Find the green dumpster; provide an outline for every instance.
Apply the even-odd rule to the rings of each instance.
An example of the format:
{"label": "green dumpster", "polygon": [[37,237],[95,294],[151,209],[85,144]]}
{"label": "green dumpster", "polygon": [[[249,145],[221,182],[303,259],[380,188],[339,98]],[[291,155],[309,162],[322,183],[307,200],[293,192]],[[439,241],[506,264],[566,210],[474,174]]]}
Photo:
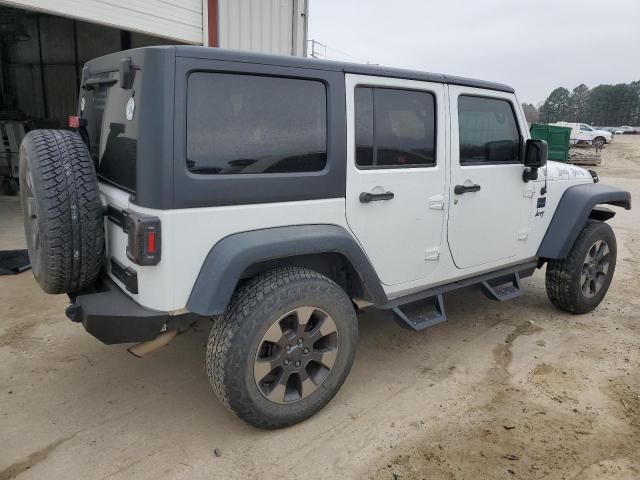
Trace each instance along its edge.
{"label": "green dumpster", "polygon": [[565,162],[569,159],[570,139],[571,128],[542,124],[532,124],[530,130],[531,138],[536,139],[545,140],[548,144],[548,159]]}

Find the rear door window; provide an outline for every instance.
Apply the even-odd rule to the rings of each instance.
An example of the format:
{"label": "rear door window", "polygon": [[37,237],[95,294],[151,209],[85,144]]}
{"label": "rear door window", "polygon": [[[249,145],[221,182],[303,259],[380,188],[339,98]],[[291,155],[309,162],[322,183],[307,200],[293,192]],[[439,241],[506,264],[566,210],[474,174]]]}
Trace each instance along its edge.
{"label": "rear door window", "polygon": [[504,99],[480,97],[463,95],[458,98],[458,107],[460,150],[460,164],[485,164],[520,163],[521,139],[514,111],[510,102]]}
{"label": "rear door window", "polygon": [[355,91],[355,121],[356,165],[360,168],[385,168],[426,167],[435,165],[435,102],[433,93],[389,88],[357,87]]}
{"label": "rear door window", "polygon": [[258,174],[323,171],[327,162],[327,124],[326,89],[323,83],[318,81],[252,75],[197,72],[190,75],[188,81],[187,116],[187,167],[192,173],[216,175],[223,174]]}

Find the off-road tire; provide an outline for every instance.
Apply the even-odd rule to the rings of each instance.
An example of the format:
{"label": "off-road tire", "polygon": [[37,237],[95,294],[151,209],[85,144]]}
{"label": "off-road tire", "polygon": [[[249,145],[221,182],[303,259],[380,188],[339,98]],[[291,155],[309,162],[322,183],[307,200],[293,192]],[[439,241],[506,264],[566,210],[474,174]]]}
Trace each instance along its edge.
{"label": "off-road tire", "polygon": [[[347,377],[355,355],[357,335],[357,322],[354,308],[347,294],[330,279],[314,271],[298,267],[282,267],[263,273],[241,285],[235,293],[226,314],[215,322],[209,337],[206,362],[209,380],[216,394],[225,406],[246,422],[258,428],[271,429],[286,427],[304,420],[319,411],[332,399]],[[270,401],[259,391],[254,378],[253,368],[257,350],[265,334],[275,321],[287,312],[302,306],[312,306],[322,309],[332,317],[338,329],[338,354],[332,369],[322,384],[309,396],[289,404],[278,404]]]}
{"label": "off-road tire", "polygon": [[62,130],[33,130],[24,137],[20,150],[20,183],[21,199],[27,244],[34,277],[45,292],[55,294],[78,292],[92,284],[99,274],[104,251],[104,224],[96,173],[88,151],[79,134]]}
{"label": "off-road tire", "polygon": [[[614,274],[616,262],[617,246],[614,232],[607,223],[594,220],[588,220],[584,228],[578,237],[566,258],[557,260],[549,260],[546,271],[546,289],[548,297],[553,304],[559,308],[570,313],[579,314],[590,312],[598,306],[606,294]],[[605,241],[609,249],[610,260],[609,267],[604,282],[595,296],[589,298],[582,292],[580,278],[585,258],[589,249],[599,240]]]}

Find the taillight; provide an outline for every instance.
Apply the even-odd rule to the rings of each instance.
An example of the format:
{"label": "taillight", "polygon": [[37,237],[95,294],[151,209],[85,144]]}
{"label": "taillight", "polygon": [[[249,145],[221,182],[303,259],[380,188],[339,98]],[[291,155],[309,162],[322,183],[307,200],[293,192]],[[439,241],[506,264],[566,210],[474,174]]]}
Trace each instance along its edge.
{"label": "taillight", "polygon": [[78,116],[69,116],[68,119],[68,126],[72,128],[78,129],[85,126],[87,122],[86,119]]}
{"label": "taillight", "polygon": [[151,231],[146,233],[147,245],[146,244],[147,254],[151,254],[155,253],[156,247],[155,248],[155,243],[156,235],[154,231]]}
{"label": "taillight", "polygon": [[124,229],[128,234],[128,243],[126,249],[126,253],[128,258],[135,263],[142,266],[151,266],[156,265],[160,262],[161,256],[161,221],[156,217],[150,216],[130,211],[124,211]]}

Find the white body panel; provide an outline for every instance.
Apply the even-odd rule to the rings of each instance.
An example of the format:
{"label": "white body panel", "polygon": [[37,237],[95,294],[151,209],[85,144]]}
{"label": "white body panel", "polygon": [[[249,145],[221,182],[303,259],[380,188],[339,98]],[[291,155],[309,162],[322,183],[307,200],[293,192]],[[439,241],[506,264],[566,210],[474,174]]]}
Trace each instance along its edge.
{"label": "white body panel", "polygon": [[189,43],[203,44],[203,5],[202,0],[120,0],[113,1],[97,0],[6,0],[1,3],[20,8],[24,8],[78,19],[122,29],[136,31]]}
{"label": "white body panel", "polygon": [[[127,236],[120,227],[106,219],[107,255],[137,271],[139,294],[131,294],[111,275],[124,292],[145,307],[161,311],[178,311],[184,309],[204,261],[212,247],[220,240],[235,233],[282,226],[313,224],[337,225],[351,232],[368,257],[383,283],[383,289],[390,299],[535,258],[536,253],[564,191],[572,185],[592,182],[589,172],[578,167],[552,162],[539,171],[539,180],[526,183],[522,180],[523,165],[507,165],[459,166],[459,154],[456,99],[460,93],[469,93],[508,99],[513,103],[523,140],[529,139],[524,116],[515,96],[511,94],[415,81],[365,76],[347,75],[347,198],[265,204],[168,210],[143,209],[129,202],[129,194],[103,183],[100,187],[104,203],[120,209],[128,209],[160,218],[162,237],[162,257],[158,265],[146,267],[133,264],[126,256]],[[437,142],[437,167],[385,170],[358,170],[355,166],[354,149],[354,88],[359,84],[426,90],[436,94]],[[359,203],[360,192],[391,190],[397,196],[390,202]],[[482,184],[481,192],[454,196],[450,192],[454,185],[468,182]],[[543,196],[545,205],[540,208],[538,199]],[[547,193],[542,193],[547,174]],[[105,270],[110,274],[110,266],[105,260]]]}
{"label": "white body panel", "polygon": [[[523,139],[529,138],[526,119],[521,115],[515,95],[502,92],[488,92],[480,89],[468,87],[449,86],[451,121],[451,167],[450,210],[448,224],[448,240],[455,263],[461,270],[497,262],[508,262],[526,258],[534,254],[528,246],[529,215],[535,195],[531,195],[531,186],[523,182],[522,175],[524,168],[522,164],[487,164],[461,165],[459,152],[458,107],[458,96],[463,95],[480,96],[507,100],[511,103],[517,118],[518,128]],[[481,191],[455,195],[453,192],[455,185],[480,185]]]}
{"label": "white body panel", "polygon": [[[434,95],[436,107],[436,125],[445,125],[445,110],[437,107],[445,103],[445,86],[441,84],[368,76],[346,75],[347,123],[347,171],[346,212],[348,224],[374,266],[382,282],[386,285],[396,285],[429,278],[437,267],[442,248],[446,193],[446,178],[447,152],[444,128],[437,129],[436,148],[436,166],[420,168],[362,169],[356,167],[355,157],[354,108],[354,92],[357,85],[390,87],[426,91]],[[389,191],[396,195],[392,200],[363,203],[358,199],[362,192],[382,193]]]}
{"label": "white body panel", "polygon": [[222,238],[235,233],[273,227],[306,224],[330,224],[347,228],[344,213],[344,199],[335,199],[267,204],[170,210],[159,210],[143,208],[129,203],[127,193],[101,183],[100,189],[107,202],[111,205],[158,217],[161,221],[162,235],[162,255],[159,265],[145,267],[136,265],[126,257],[127,236],[120,227],[106,219],[108,254],[138,273],[139,294],[133,294],[125,290],[121,282],[111,275],[112,279],[130,296],[143,306],[160,311],[176,311],[184,308],[203,263],[211,248]]}
{"label": "white body panel", "polygon": [[224,48],[275,54],[303,56],[305,41],[305,0],[218,0],[218,35],[219,47]]}

